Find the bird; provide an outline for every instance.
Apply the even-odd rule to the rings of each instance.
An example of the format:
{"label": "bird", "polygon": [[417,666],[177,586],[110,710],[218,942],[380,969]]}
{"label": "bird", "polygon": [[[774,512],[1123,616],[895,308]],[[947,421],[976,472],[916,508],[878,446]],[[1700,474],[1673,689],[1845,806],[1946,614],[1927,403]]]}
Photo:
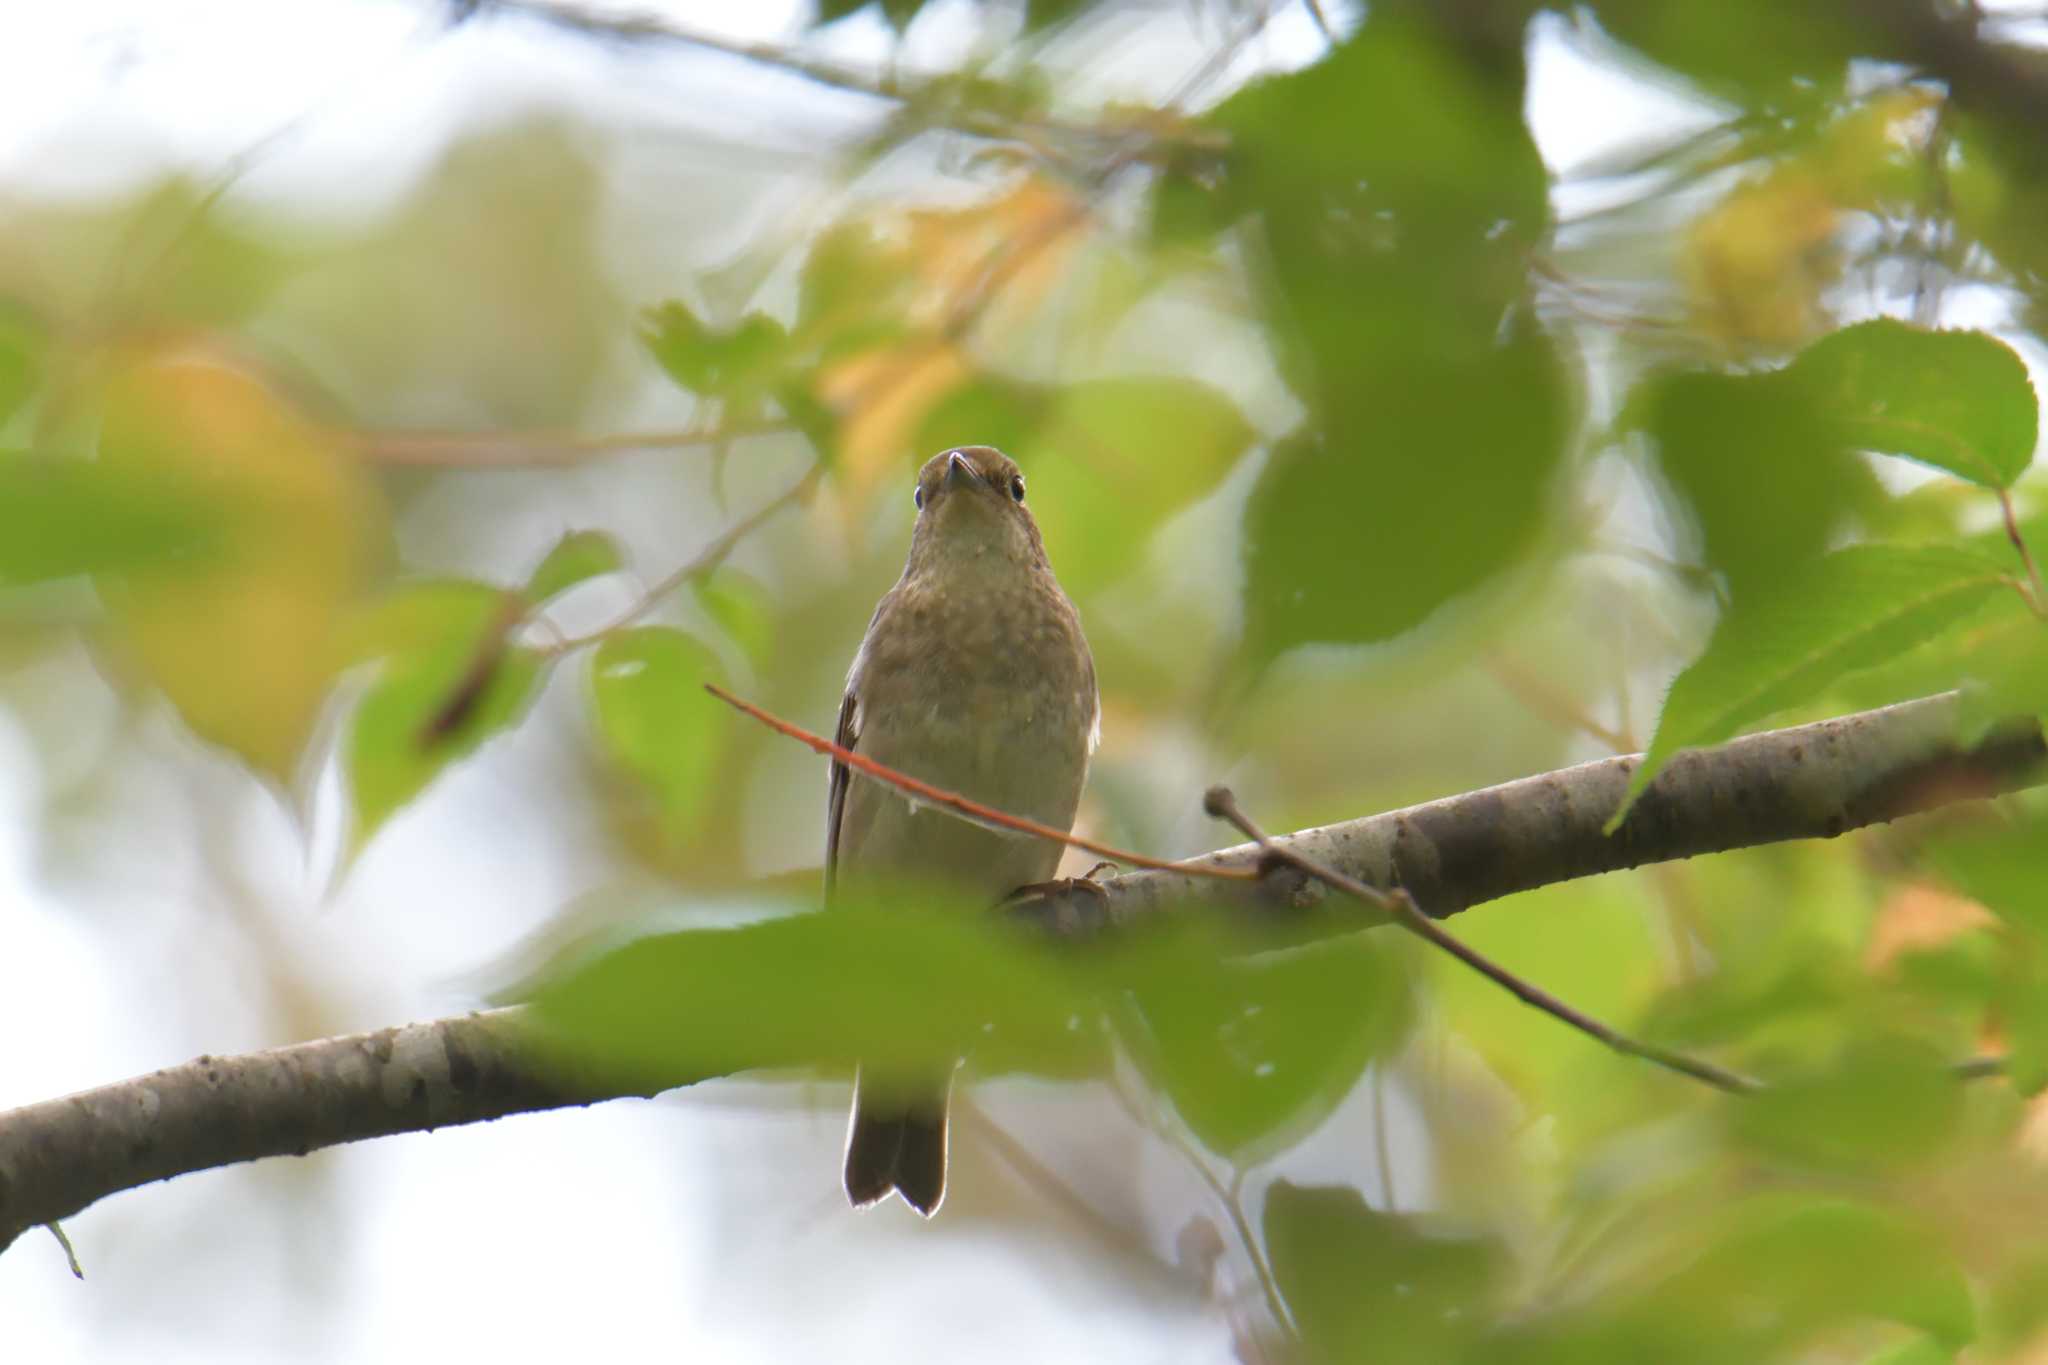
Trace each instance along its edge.
{"label": "bird", "polygon": [[[944,450],[923,463],[914,486],[916,517],[903,575],[879,601],[849,670],[835,735],[840,745],[932,785],[1064,831],[1071,829],[1100,730],[1100,706],[1093,660],[1076,610],[1053,574],[1018,464],[992,446],[969,445]],[[825,873],[826,904],[865,884],[884,886],[905,877],[941,880],[963,895],[996,901],[1053,877],[1064,849],[1050,840],[971,824],[833,761],[829,777]],[[845,1154],[844,1189],[856,1209],[897,1195],[928,1218],[944,1198],[948,1157],[948,1108],[954,1064],[908,1078],[857,1072]]]}

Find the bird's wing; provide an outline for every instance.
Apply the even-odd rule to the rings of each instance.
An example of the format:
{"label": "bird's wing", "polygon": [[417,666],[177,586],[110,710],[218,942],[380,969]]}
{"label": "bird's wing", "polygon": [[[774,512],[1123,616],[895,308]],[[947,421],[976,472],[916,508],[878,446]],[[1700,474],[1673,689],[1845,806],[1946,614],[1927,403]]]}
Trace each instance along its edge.
{"label": "bird's wing", "polygon": [[[847,765],[835,758],[830,765],[824,878],[826,899],[829,905],[834,885],[842,819],[851,773]],[[853,749],[858,741],[859,707],[857,695],[849,688],[842,702],[834,741],[844,749]]]}

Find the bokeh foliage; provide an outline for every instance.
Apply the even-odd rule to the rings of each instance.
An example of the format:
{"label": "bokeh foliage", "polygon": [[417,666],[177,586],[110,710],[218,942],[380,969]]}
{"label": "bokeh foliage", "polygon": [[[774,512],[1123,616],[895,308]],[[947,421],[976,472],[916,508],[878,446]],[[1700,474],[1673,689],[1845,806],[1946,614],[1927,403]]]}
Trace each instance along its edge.
{"label": "bokeh foliage", "polygon": [[[891,77],[830,68],[890,111],[814,159],[762,175],[812,191],[804,214],[743,214],[709,192],[658,273],[608,269],[603,135],[557,115],[518,116],[462,137],[404,199],[367,227],[270,218],[176,179],[108,204],[21,217],[56,246],[34,271],[0,259],[0,622],[12,658],[83,639],[110,682],[297,802],[331,764],[347,790],[348,857],[444,790],[435,779],[525,726],[559,726],[595,776],[597,818],[706,925],[567,956],[533,996],[564,1044],[636,1078],[845,1071],[862,1058],[1135,1087],[1170,1148],[1228,1173],[1244,1231],[1217,1299],[1243,1338],[1329,1360],[2032,1359],[2041,1351],[2048,1019],[2048,829],[2032,796],[1824,847],[1771,848],[1528,894],[1461,915],[1453,927],[1511,967],[1607,1021],[1763,1077],[1764,1094],[1730,1099],[1604,1051],[1386,932],[1173,922],[1117,942],[1055,946],[930,887],[821,916],[811,889],[732,887],[816,857],[823,778],[700,691],[717,680],[828,731],[846,659],[904,544],[915,464],[944,445],[988,441],[1021,460],[1052,559],[1087,622],[1105,692],[1105,742],[1082,819],[1098,834],[1172,854],[1223,841],[1190,818],[1203,779],[1227,774],[1274,828],[1351,815],[1640,746],[1636,792],[1673,753],[1759,727],[1960,687],[1968,733],[2048,711],[2033,358],[2048,297],[2048,79],[2013,36],[1942,3],[1309,5],[1329,31],[1311,60],[1090,103],[1081,75],[1095,37],[1178,18],[1106,0],[967,8],[989,38],[955,70]],[[1694,126],[1561,166],[1530,121],[1531,60],[1567,52],[1688,98]],[[471,564],[414,530],[466,489],[521,510],[611,479],[612,523],[511,516]],[[1368,1079],[1419,1116],[1422,1207],[1400,1204],[1355,1099]],[[814,21],[921,33],[923,3],[821,4]],[[1287,1163],[1316,1134],[1347,1151],[1344,1181],[1297,1179]],[[1260,7],[1222,4],[1204,41],[1255,49]],[[1958,1080],[1954,1064],[1985,1051],[2008,1059],[2002,1078]],[[628,405],[681,415],[658,431],[621,430]],[[573,717],[543,705],[562,674]]]}

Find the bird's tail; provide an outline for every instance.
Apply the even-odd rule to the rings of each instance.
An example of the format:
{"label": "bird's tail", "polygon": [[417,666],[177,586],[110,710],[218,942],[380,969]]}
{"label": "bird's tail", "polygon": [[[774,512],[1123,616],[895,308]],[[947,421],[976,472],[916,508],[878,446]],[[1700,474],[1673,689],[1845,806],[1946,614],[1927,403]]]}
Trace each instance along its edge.
{"label": "bird's tail", "polygon": [[855,1207],[866,1207],[897,1191],[912,1208],[928,1218],[935,1213],[944,1195],[947,1163],[949,1083],[943,1080],[933,1085],[873,1087],[864,1076],[856,1084],[845,1159],[844,1182],[847,1195]]}

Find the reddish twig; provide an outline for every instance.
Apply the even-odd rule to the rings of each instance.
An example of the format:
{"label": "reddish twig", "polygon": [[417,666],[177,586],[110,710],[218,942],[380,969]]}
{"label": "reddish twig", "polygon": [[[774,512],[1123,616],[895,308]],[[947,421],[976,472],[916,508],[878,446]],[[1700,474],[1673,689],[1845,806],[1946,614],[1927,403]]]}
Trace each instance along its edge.
{"label": "reddish twig", "polygon": [[1243,813],[1227,787],[1215,786],[1205,794],[1204,809],[1212,816],[1229,822],[1274,858],[1338,891],[1386,912],[1398,925],[1453,956],[1526,1003],[1614,1049],[1732,1093],[1749,1093],[1761,1089],[1760,1082],[1699,1060],[1630,1038],[1612,1029],[1497,964],[1453,936],[1426,916],[1402,888],[1383,891],[1321,864],[1271,839]]}
{"label": "reddish twig", "polygon": [[1080,849],[1126,865],[1216,879],[1244,881],[1258,880],[1257,869],[1218,867],[1162,860],[1093,841],[1030,819],[1003,812],[908,776],[787,721],[711,683],[703,684],[709,693],[772,729],[928,805],[940,807],[974,824],[1000,831],[1024,833]]}

